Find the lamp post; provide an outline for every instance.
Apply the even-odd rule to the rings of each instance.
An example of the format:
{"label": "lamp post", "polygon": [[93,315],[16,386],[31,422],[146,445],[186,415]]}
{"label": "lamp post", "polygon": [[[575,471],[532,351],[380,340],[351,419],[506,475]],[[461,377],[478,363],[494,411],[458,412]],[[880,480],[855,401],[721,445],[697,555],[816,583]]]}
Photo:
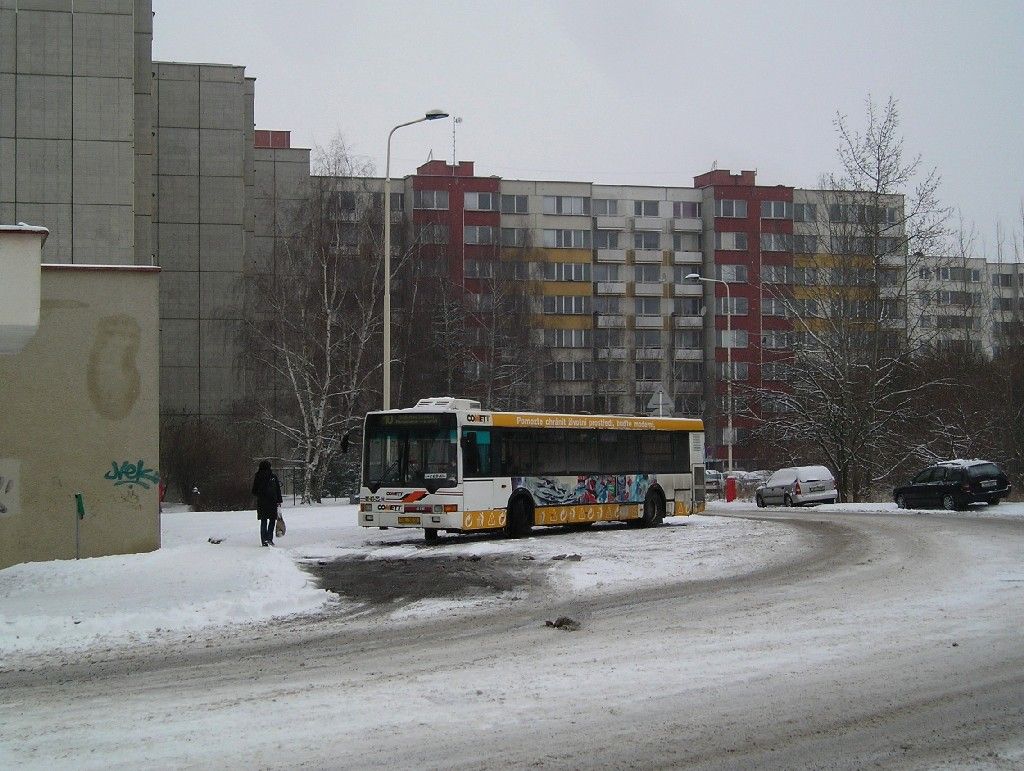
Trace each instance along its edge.
{"label": "lamp post", "polygon": [[732,313],[730,292],[728,282],[720,279],[702,277],[696,273],[691,273],[684,277],[688,280],[722,284],[725,288],[727,304],[726,305],[727,339],[726,343],[727,363],[727,429],[728,433],[727,452],[727,473],[731,475],[733,470],[733,413],[732,382],[733,376],[731,354],[732,343],[731,328],[731,317]]}
{"label": "lamp post", "polygon": [[391,237],[390,167],[391,138],[399,128],[426,121],[447,118],[449,114],[441,110],[430,110],[421,118],[396,125],[389,133],[387,143],[386,162],[384,186],[384,238],[383,253],[384,257],[383,332],[383,410],[390,410],[391,372],[391,301],[390,282],[391,276],[390,259]]}

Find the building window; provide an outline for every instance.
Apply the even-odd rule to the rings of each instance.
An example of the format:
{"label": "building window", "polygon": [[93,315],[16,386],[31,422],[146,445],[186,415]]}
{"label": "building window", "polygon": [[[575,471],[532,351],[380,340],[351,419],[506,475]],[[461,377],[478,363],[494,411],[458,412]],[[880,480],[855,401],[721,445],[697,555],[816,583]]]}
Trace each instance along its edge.
{"label": "building window", "polygon": [[527,230],[524,228],[507,228],[503,227],[500,230],[501,245],[507,247],[522,247],[526,245],[526,238]]}
{"label": "building window", "polygon": [[716,315],[727,315],[727,308],[729,308],[728,315],[735,316],[745,316],[748,312],[748,299],[744,297],[716,297]]}
{"label": "building window", "polygon": [[546,395],[544,401],[544,409],[549,412],[566,413],[587,413],[591,412],[592,404],[592,400],[590,396],[584,395]]}
{"label": "building window", "polygon": [[656,231],[634,231],[634,248],[640,250],[656,250],[660,248],[660,233]]}
{"label": "building window", "polygon": [[615,282],[619,281],[619,265],[613,264],[599,264],[593,265],[593,280],[597,282]]}
{"label": "building window", "polygon": [[616,296],[597,296],[593,298],[593,308],[595,313],[606,315],[618,315],[621,311],[621,307],[620,298]]}
{"label": "building window", "polygon": [[492,311],[494,307],[494,296],[489,293],[478,293],[466,292],[466,298],[468,307],[472,310],[485,312]]}
{"label": "building window", "polygon": [[681,233],[677,232],[673,234],[673,247],[674,251],[679,251],[698,252],[702,250],[702,235],[699,233]]}
{"label": "building window", "polygon": [[590,348],[590,330],[580,329],[545,329],[545,342],[548,347],[557,348]]}
{"label": "building window", "polygon": [[634,216],[643,217],[657,217],[659,213],[659,202],[656,200],[636,200],[634,203]]}
{"label": "building window", "polygon": [[954,267],[952,268],[943,268],[939,269],[939,279],[946,281],[951,281],[963,283],[971,283],[980,282],[981,278],[979,270]]}
{"label": "building window", "polygon": [[640,349],[655,349],[661,347],[661,330],[640,329],[635,331],[634,336],[634,347]]}
{"label": "building window", "polygon": [[655,297],[637,297],[635,300],[635,315],[660,315],[661,311],[661,298]]}
{"label": "building window", "polygon": [[816,204],[799,203],[793,205],[793,218],[795,222],[816,222]]}
{"label": "building window", "polygon": [[419,209],[446,210],[449,208],[449,195],[447,190],[416,190],[414,193],[414,208]]}
{"label": "building window", "polygon": [[[724,330],[716,330],[716,346],[720,348],[731,348],[733,349],[746,348],[748,344],[748,331],[734,329],[730,331]],[[728,344],[731,338],[732,344]]]}
{"label": "building window", "polygon": [[543,230],[542,234],[543,240],[543,245],[548,248],[591,248],[592,238],[591,230],[576,230],[560,229],[558,230]]}
{"label": "building window", "polygon": [[594,216],[618,216],[618,201],[615,199],[604,199],[594,198],[592,201],[592,212]]}
{"label": "building window", "polygon": [[624,331],[620,329],[599,329],[595,331],[595,344],[597,348],[604,349],[615,347],[623,347]]}
{"label": "building window", "polygon": [[748,279],[747,266],[743,265],[718,264],[715,269],[717,279],[730,283],[746,283]]}
{"label": "building window", "polygon": [[686,382],[700,382],[703,378],[703,362],[676,362],[673,366],[673,379],[677,381]]}
{"label": "building window", "polygon": [[747,362],[734,362],[731,363],[732,369],[732,378],[729,377],[729,362],[716,362],[716,367],[719,380],[747,381],[749,370]]}
{"label": "building window", "polygon": [[421,223],[416,226],[416,239],[418,243],[425,244],[448,244],[450,238],[448,225],[441,223]]}
{"label": "building window", "polygon": [[550,281],[570,281],[589,282],[591,266],[589,263],[544,263],[544,279]]}
{"label": "building window", "polygon": [[747,249],[747,234],[743,232],[715,232],[715,249],[718,250],[742,251]]}
{"label": "building window", "polygon": [[661,380],[661,362],[655,361],[643,361],[635,363],[635,380],[639,382],[657,382]]}
{"label": "building window", "polygon": [[788,273],[787,266],[771,265],[763,265],[761,269],[761,277],[762,283],[771,283],[782,284],[787,283],[788,277]]}
{"label": "building window", "polygon": [[661,265],[649,264],[634,265],[634,281],[644,283],[661,283]]}
{"label": "building window", "polygon": [[464,195],[464,206],[466,210],[477,211],[495,211],[497,200],[497,195],[489,192],[466,192]]}
{"label": "building window", "polygon": [[404,193],[400,192],[392,192],[390,195],[391,204],[390,205],[391,210],[398,212],[404,211],[405,207],[404,203],[405,199]]}
{"label": "building window", "polygon": [[785,302],[780,299],[770,298],[766,298],[762,300],[761,310],[762,308],[762,316],[785,317],[787,313]]}
{"label": "building window", "polygon": [[720,217],[743,218],[747,218],[747,202],[744,200],[722,199],[715,200],[715,216]]}
{"label": "building window", "polygon": [[546,295],[543,299],[543,312],[546,314],[579,315],[590,313],[590,297],[581,295]]}
{"label": "building window", "polygon": [[780,233],[762,233],[760,239],[761,251],[769,251],[788,252],[792,250],[792,236]]}
{"label": "building window", "polygon": [[792,348],[792,334],[787,331],[772,330],[764,333],[762,343],[764,348],[769,349],[787,349]]}
{"label": "building window", "polygon": [[555,362],[548,365],[548,376],[550,380],[557,381],[573,381],[590,380],[592,367],[591,362],[579,361],[581,362]]}
{"label": "building window", "polygon": [[701,349],[703,346],[703,336],[700,330],[676,330],[674,334],[674,343],[676,348],[681,349]]}
{"label": "building window", "polygon": [[474,245],[489,245],[494,244],[499,229],[491,226],[473,226],[472,225],[464,227],[464,243]]}
{"label": "building window", "polygon": [[465,276],[468,278],[491,278],[494,274],[494,263],[489,260],[466,259],[465,264]]}
{"label": "building window", "polygon": [[613,230],[597,230],[594,234],[594,248],[599,249],[619,249],[619,231]]}
{"label": "building window", "polygon": [[761,215],[762,219],[793,219],[793,203],[786,201],[761,201]]}
{"label": "building window", "polygon": [[797,253],[804,254],[818,254],[820,241],[817,235],[792,235],[792,250]]}
{"label": "building window", "polygon": [[673,301],[674,312],[679,316],[701,316],[703,305],[701,298],[695,297],[685,297],[683,298],[675,298]]}
{"label": "building window", "polygon": [[543,201],[543,212],[547,214],[570,215],[590,215],[590,198],[577,196],[544,196]]}
{"label": "building window", "polygon": [[512,195],[502,194],[500,198],[501,213],[506,214],[524,214],[528,213],[528,197],[525,195]]}
{"label": "building window", "polygon": [[699,202],[679,201],[673,203],[673,217],[678,218],[700,218],[701,214],[701,205]]}

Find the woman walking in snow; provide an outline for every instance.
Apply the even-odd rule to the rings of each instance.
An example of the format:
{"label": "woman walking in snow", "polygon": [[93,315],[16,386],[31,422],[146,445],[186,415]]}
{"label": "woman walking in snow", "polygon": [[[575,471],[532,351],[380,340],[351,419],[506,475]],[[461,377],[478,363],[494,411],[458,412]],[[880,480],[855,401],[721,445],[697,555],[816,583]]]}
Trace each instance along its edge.
{"label": "woman walking in snow", "polygon": [[252,493],[257,498],[257,516],[260,521],[261,539],[263,546],[273,546],[276,521],[278,516],[278,507],[283,501],[280,482],[272,470],[270,460],[262,460],[253,480]]}

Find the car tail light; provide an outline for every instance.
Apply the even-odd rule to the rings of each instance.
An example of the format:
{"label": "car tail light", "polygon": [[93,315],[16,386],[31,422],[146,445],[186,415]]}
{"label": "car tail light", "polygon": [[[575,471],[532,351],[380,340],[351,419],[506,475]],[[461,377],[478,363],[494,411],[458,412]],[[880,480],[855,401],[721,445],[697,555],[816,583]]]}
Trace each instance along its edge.
{"label": "car tail light", "polygon": [[801,494],[801,488],[800,483],[798,480],[795,484],[794,489],[794,494],[799,495]]}

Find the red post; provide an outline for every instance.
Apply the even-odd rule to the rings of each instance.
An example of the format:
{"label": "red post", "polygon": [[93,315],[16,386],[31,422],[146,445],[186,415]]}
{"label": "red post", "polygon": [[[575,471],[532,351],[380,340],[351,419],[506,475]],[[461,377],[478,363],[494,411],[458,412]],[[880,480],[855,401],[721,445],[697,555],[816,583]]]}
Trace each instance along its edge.
{"label": "red post", "polygon": [[736,479],[732,476],[727,476],[725,483],[726,502],[730,502],[736,499]]}

